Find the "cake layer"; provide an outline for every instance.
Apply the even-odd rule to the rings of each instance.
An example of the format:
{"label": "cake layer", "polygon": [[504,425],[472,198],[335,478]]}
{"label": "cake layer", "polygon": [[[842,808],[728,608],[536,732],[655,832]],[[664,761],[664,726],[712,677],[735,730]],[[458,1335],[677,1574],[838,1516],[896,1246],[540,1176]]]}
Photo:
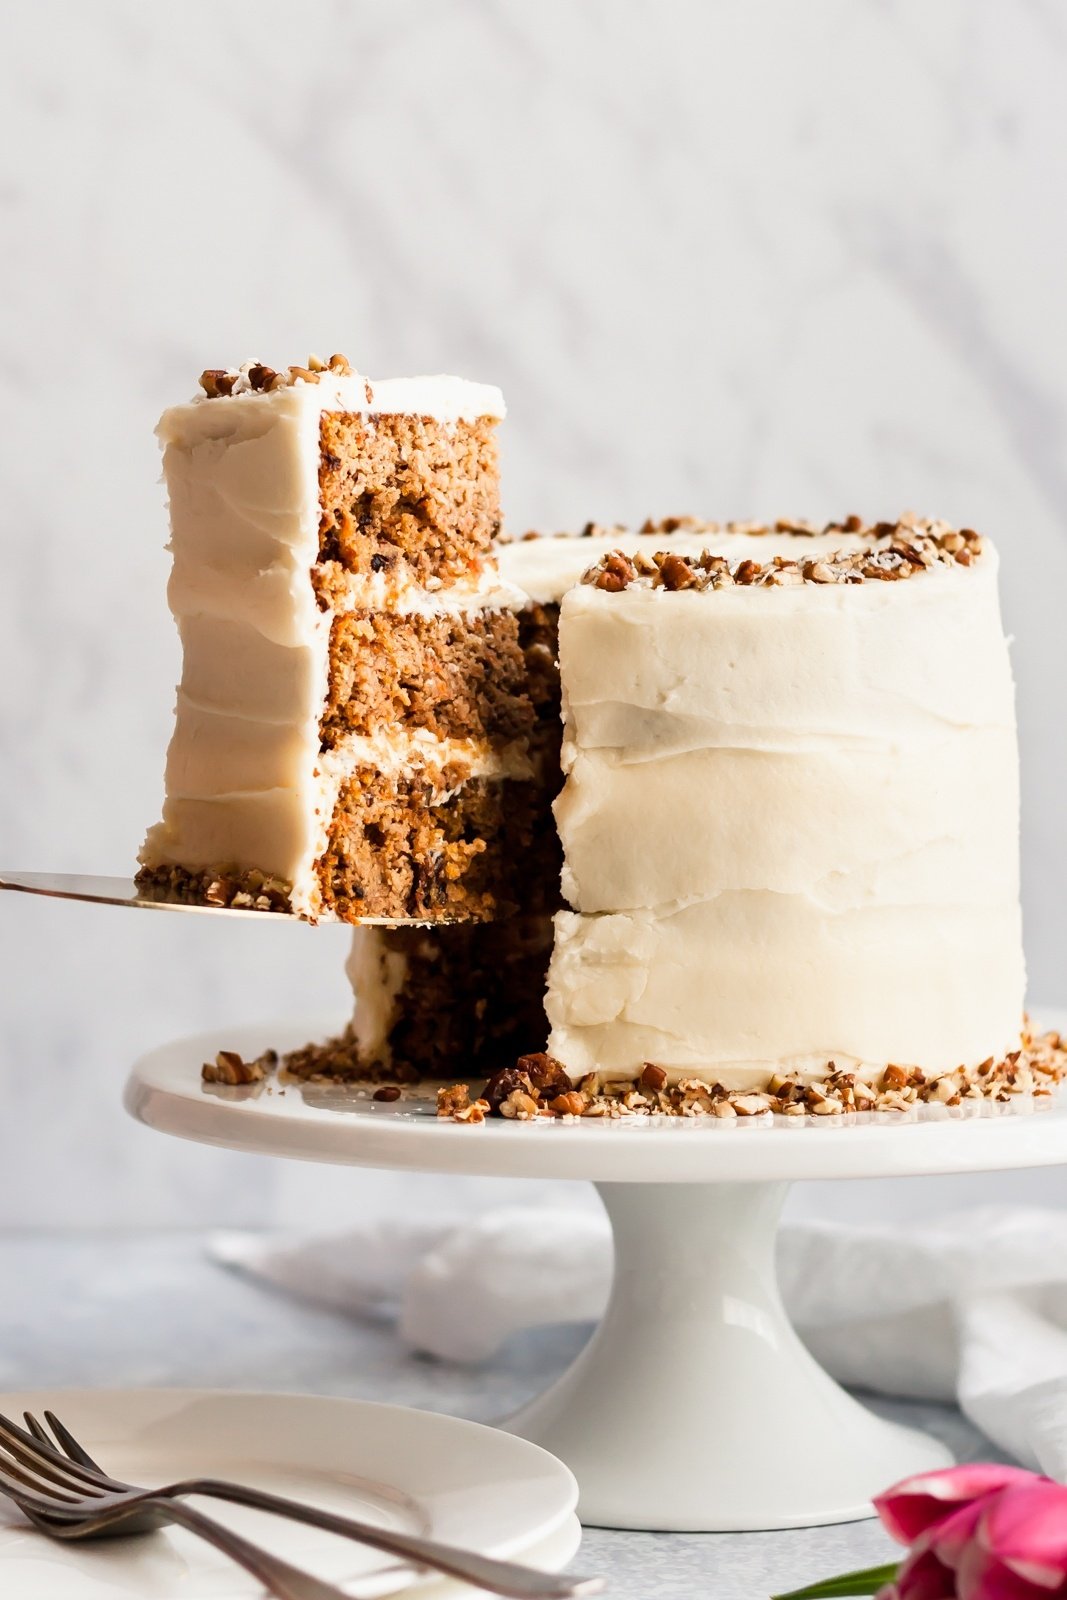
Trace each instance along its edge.
{"label": "cake layer", "polygon": [[462,918],[483,920],[515,910],[515,871],[534,834],[530,784],[495,776],[472,776],[465,762],[434,769],[384,771],[375,764],[357,768],[341,786],[329,826],[325,850],[317,865],[323,909],[344,921],[367,917]]}
{"label": "cake layer", "polygon": [[[167,410],[159,425],[171,512],[174,565],[169,596],[176,615],[203,611],[244,617],[281,644],[299,643],[308,629],[307,607],[319,597],[339,609],[378,604],[457,582],[477,584],[482,573],[494,570],[490,549],[499,518],[494,426],[503,406],[482,415],[441,420],[436,416],[322,411],[337,400],[336,386],[301,384],[265,393],[250,391],[222,399],[201,398]],[[468,384],[472,400],[492,405],[499,392]],[[431,403],[434,380],[424,380],[424,403]],[[314,590],[304,582],[314,568]]]}
{"label": "cake layer", "polygon": [[334,566],[356,574],[403,574],[423,584],[432,579],[454,581],[481,569],[500,523],[494,418],[446,423],[419,416],[391,415],[364,417],[349,413],[327,413],[321,417],[319,485],[321,510],[318,591],[329,597]]}
{"label": "cake layer", "polygon": [[802,894],[737,889],[664,916],[649,912],[587,916],[565,911],[557,916],[546,1008],[552,1028],[548,1049],[572,1073],[635,1074],[649,1061],[677,1076],[698,1075],[729,1089],[763,1088],[774,1073],[808,1080],[826,1077],[829,1062],[877,1082],[887,1064],[915,1066],[931,1076],[1019,1049],[1024,977],[1018,904],[977,907],[869,904],[835,912]]}
{"label": "cake layer", "polygon": [[423,728],[442,738],[480,739],[497,746],[528,735],[533,721],[516,613],[504,611],[427,615],[361,611],[340,616],[333,621],[330,644],[328,694],[319,729],[326,748],[348,733],[366,733],[392,725]]}

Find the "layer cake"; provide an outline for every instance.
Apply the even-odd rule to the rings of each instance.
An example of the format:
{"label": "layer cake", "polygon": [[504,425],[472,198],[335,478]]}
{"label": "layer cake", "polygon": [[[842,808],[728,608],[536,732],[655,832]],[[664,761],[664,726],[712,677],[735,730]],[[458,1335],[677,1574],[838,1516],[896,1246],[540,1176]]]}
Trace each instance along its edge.
{"label": "layer cake", "polygon": [[[289,1072],[400,1083],[445,1081],[441,1110],[456,1117],[836,1110],[1010,1094],[1058,1080],[1064,1065],[1059,1042],[1025,1035],[1018,879],[1018,780],[1012,678],[997,600],[997,553],[977,535],[934,522],[722,524],[681,517],[631,530],[589,525],[582,535],[501,540],[495,434],[505,409],[498,390],[449,377],[370,382],[337,357],[279,373],[260,364],[204,373],[198,398],[165,413],[159,427],[172,522],[170,602],[182,636],[183,664],[162,821],[147,834],[139,878],[143,893],[358,923],[348,967],[357,1005],[346,1034],[288,1058]],[[481,1099],[453,1079],[488,1079]]]}

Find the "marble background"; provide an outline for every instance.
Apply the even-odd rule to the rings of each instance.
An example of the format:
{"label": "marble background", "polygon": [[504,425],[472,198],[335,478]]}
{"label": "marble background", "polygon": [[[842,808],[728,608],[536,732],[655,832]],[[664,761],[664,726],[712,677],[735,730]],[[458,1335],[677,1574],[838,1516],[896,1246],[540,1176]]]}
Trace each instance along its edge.
{"label": "marble background", "polygon": [[[164,512],[152,426],[163,405],[190,392],[202,367],[257,357],[277,365],[340,348],[372,375],[447,370],[501,383],[510,401],[504,460],[506,509],[514,528],[697,510],[714,516],[926,509],[991,532],[1004,546],[1006,616],[1016,638],[1025,788],[1025,902],[1033,997],[1066,1001],[1063,675],[1065,670],[1067,330],[1062,310],[1067,222],[1067,19],[1055,0],[806,0],[582,0],[316,0],[192,0],[150,7],[137,0],[36,0],[0,20],[0,431],[5,447],[0,643],[0,863],[23,867],[128,873],[145,826],[158,812],[178,653],[165,602]],[[268,1014],[313,1015],[343,1008],[343,932],[103,911],[3,897],[0,901],[0,1226],[269,1220],[440,1197],[440,1183],[281,1165],[164,1140],[126,1121],[118,1097],[131,1058],[169,1036]],[[891,1204],[916,1213],[991,1185],[894,1185]],[[1001,1192],[1067,1198],[1062,1172],[999,1180]],[[851,1186],[856,1214],[887,1203],[880,1186]],[[452,1185],[455,1204],[485,1198],[473,1185]],[[841,1203],[829,1188],[806,1196],[809,1207]]]}

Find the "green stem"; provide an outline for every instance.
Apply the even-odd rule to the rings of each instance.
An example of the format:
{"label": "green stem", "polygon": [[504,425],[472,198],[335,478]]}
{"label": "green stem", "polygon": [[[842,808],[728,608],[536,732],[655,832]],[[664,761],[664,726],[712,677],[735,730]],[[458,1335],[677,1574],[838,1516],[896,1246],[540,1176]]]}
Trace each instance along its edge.
{"label": "green stem", "polygon": [[874,1595],[897,1576],[899,1563],[895,1563],[865,1569],[818,1582],[802,1588],[772,1597],[772,1600],[845,1600],[845,1597]]}

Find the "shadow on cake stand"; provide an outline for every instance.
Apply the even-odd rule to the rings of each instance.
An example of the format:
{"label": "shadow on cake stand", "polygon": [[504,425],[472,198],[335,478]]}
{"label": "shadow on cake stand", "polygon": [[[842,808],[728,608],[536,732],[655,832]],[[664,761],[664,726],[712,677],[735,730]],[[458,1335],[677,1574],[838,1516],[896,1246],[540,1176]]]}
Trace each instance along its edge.
{"label": "shadow on cake stand", "polygon": [[[154,1129],[209,1144],[319,1162],[485,1176],[592,1180],[604,1201],[614,1233],[615,1271],[609,1306],[598,1329],[569,1372],[504,1426],[546,1447],[573,1469],[581,1488],[580,1515],[588,1525],[649,1530],[732,1531],[799,1527],[869,1517],[872,1495],[905,1475],[946,1465],[951,1458],[939,1441],[875,1416],[830,1379],[801,1344],[783,1308],[775,1279],[774,1246],[781,1208],[790,1181],[967,1172],[1059,1164],[1067,1160],[1067,1100],[927,1108],[913,1115],[823,1119],[639,1119],[461,1125],[438,1119],[429,1099],[382,1103],[338,1086],[295,1083],[228,1088],[200,1083],[201,1064],[219,1047],[220,1032],[167,1045],[138,1062],[126,1087],[126,1109]],[[226,1044],[252,1059],[270,1047],[286,1051],[337,1031],[321,1021],[227,1030]]]}

